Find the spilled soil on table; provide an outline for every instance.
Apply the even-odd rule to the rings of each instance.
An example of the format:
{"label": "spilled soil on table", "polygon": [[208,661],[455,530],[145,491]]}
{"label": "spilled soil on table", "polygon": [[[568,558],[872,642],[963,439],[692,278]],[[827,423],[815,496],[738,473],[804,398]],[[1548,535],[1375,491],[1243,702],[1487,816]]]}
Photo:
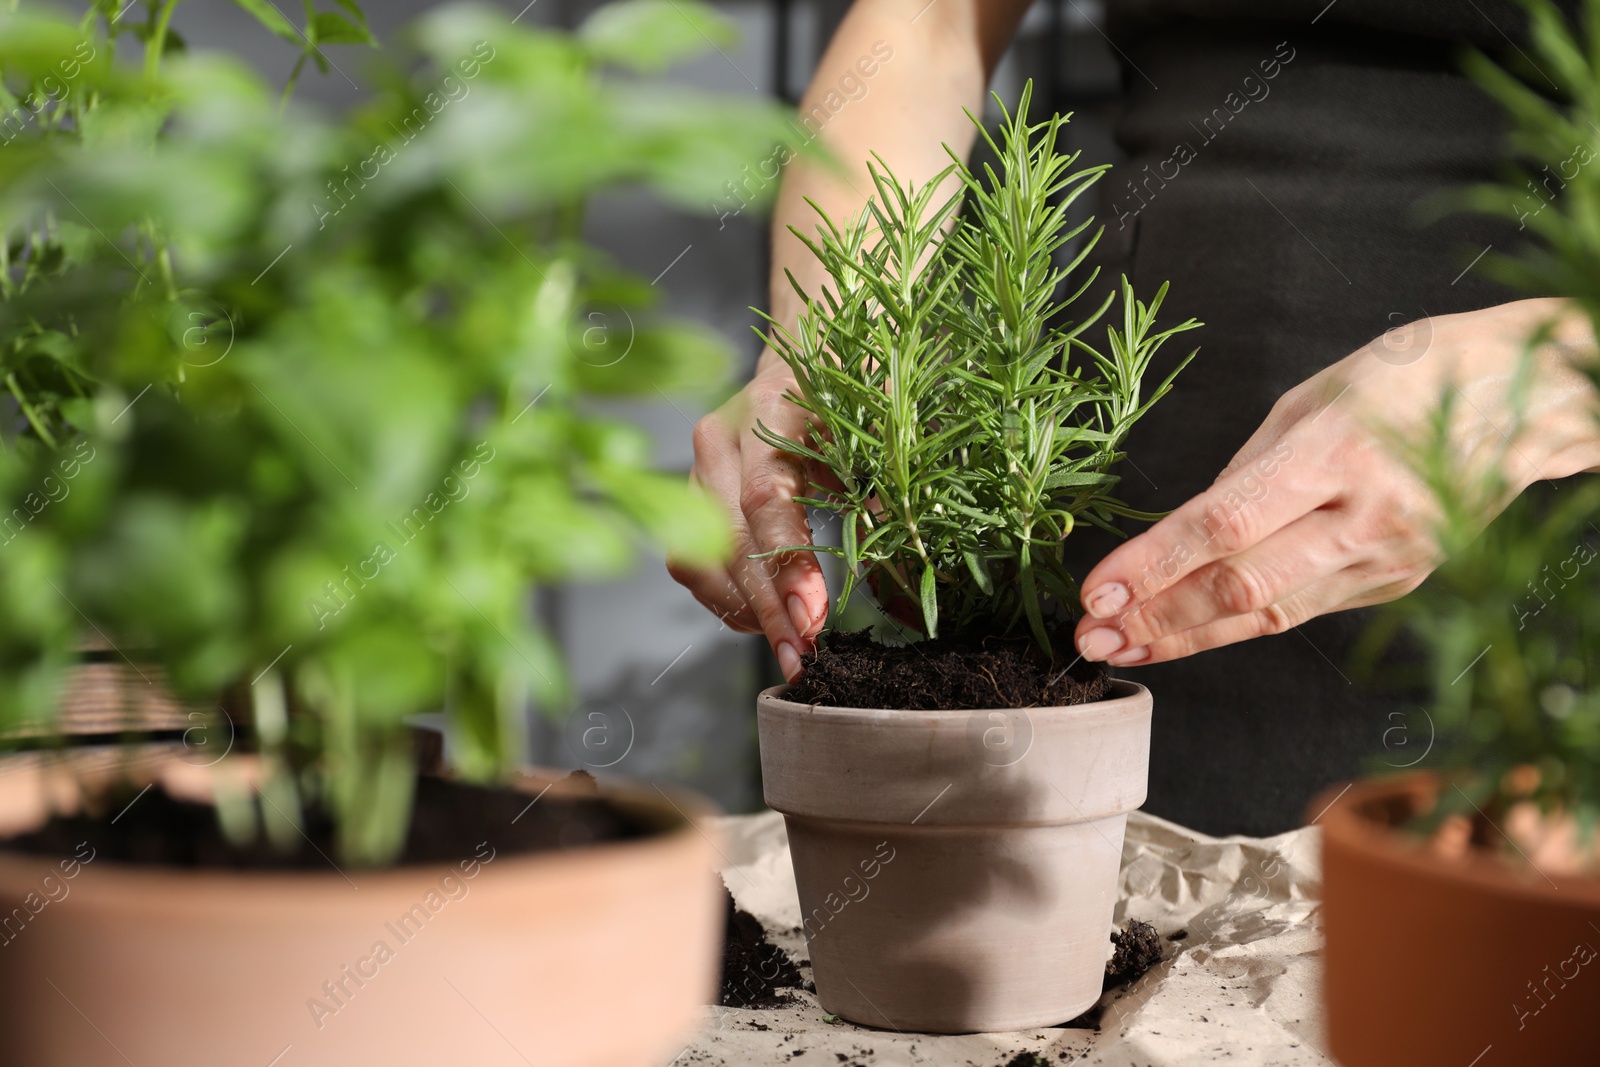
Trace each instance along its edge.
{"label": "spilled soil on table", "polygon": [[[1112,956],[1106,961],[1102,994],[1122,986],[1131,985],[1164,959],[1162,940],[1152,925],[1136,919],[1129,919],[1125,930],[1113,930],[1110,937],[1113,947]],[[1101,1000],[1077,1017],[1061,1025],[1066,1028],[1098,1030],[1106,1002],[1103,995]],[[1169,936],[1168,941],[1180,941],[1187,937],[1187,931],[1179,931]]]}
{"label": "spilled soil on table", "polygon": [[1130,920],[1125,931],[1114,931],[1111,935],[1113,953],[1106,965],[1104,989],[1131,984],[1162,960],[1163,950],[1161,939],[1152,925],[1138,920]]}
{"label": "spilled soil on table", "polygon": [[770,1009],[789,1005],[794,998],[778,990],[801,989],[803,980],[798,969],[785,952],[769,941],[760,921],[749,913],[738,908],[724,885],[725,917],[725,932],[719,1002],[722,1007]]}

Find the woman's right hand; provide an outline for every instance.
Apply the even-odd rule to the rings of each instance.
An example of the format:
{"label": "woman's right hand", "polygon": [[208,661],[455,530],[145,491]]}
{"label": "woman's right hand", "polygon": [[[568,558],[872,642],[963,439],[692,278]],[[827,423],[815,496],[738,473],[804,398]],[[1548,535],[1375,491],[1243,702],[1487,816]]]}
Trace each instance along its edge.
{"label": "woman's right hand", "polygon": [[766,365],[743,389],[697,424],[693,438],[695,458],[690,478],[723,503],[732,518],[733,552],[724,567],[699,570],[668,561],[669,573],[730,628],[747,633],[763,633],[771,645],[785,678],[792,681],[800,672],[800,657],[810,650],[828,612],[828,594],[819,563],[811,552],[793,552],[757,560],[749,557],[785,547],[812,543],[805,511],[793,498],[808,491],[803,461],[769,446],[753,433],[758,422],[783,437],[801,441],[809,430],[805,412],[784,396],[795,384],[789,368],[775,361]]}

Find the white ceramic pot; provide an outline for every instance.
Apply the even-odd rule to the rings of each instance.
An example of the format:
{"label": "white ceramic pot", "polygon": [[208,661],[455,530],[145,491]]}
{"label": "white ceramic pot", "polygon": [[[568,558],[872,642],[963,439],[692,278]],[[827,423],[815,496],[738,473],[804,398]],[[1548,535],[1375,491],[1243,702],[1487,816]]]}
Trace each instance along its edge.
{"label": "white ceramic pot", "polygon": [[1074,1017],[1099,999],[1115,905],[1126,816],[1145,799],[1152,702],[1145,687],[1119,680],[1103,702],[1066,707],[964,711],[867,710],[803,705],[783,699],[788,687],[769,688],[757,701],[765,798],[785,818],[819,1000],[826,1011],[863,1025],[938,1033],[1004,1031],[1056,1024]]}

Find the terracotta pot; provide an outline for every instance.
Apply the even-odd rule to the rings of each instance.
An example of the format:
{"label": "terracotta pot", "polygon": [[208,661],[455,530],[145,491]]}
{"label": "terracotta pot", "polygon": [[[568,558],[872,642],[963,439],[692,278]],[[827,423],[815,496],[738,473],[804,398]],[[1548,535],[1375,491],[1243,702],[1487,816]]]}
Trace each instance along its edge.
{"label": "terracotta pot", "polygon": [[[715,991],[721,931],[712,828],[696,824],[711,806],[692,794],[603,781],[602,794],[661,831],[647,838],[552,853],[494,855],[471,873],[458,866],[262,874],[131,866],[96,858],[68,869],[56,860],[0,852],[0,919],[14,922],[0,948],[0,1063],[41,1067],[215,1067],[218,1063],[281,1067],[458,1064],[659,1065],[681,1050]],[[0,770],[0,814],[39,816],[37,798],[50,786],[38,757],[20,757]],[[516,786],[532,794],[552,785],[558,774],[529,773]],[[82,753],[80,761],[122,757]],[[141,763],[134,773],[164,774]],[[192,768],[179,775],[192,788]]]}
{"label": "terracotta pot", "polygon": [[1324,924],[1327,938],[1325,992],[1330,1051],[1346,1067],[1405,1064],[1409,1067],[1499,1067],[1503,1065],[1596,1063],[1594,1014],[1600,988],[1600,880],[1545,875],[1487,853],[1448,861],[1428,854],[1416,838],[1395,828],[1433,799],[1440,786],[1431,775],[1358,782],[1341,796],[1337,787],[1313,803],[1312,812],[1322,810]]}
{"label": "terracotta pot", "polygon": [[817,994],[825,1011],[864,1025],[940,1033],[1014,1030],[1061,1023],[1080,1013],[1099,998],[1113,917],[1126,815],[1145,800],[1152,701],[1146,688],[1118,681],[1109,700],[1071,707],[970,711],[865,710],[802,705],[782,699],[787,687],[770,688],[758,698],[758,717],[765,798],[785,815]]}

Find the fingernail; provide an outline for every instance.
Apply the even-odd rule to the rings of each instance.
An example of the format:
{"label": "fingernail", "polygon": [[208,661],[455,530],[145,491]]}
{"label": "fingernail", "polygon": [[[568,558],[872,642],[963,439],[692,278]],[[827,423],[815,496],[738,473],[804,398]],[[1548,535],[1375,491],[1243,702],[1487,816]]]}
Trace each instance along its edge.
{"label": "fingernail", "polygon": [[1124,651],[1110,658],[1106,662],[1112,666],[1126,666],[1141,663],[1150,657],[1149,646],[1145,646]]}
{"label": "fingernail", "polygon": [[1103,660],[1122,649],[1125,643],[1124,635],[1117,630],[1109,627],[1100,627],[1088,631],[1079,639],[1078,648],[1085,659],[1098,661]]}
{"label": "fingernail", "polygon": [[1085,598],[1085,605],[1090,615],[1097,618],[1108,618],[1121,610],[1130,602],[1130,592],[1122,583],[1113,582],[1100,585]]}
{"label": "fingernail", "polygon": [[776,647],[776,653],[780,668],[786,680],[793,682],[800,672],[800,657],[791,644],[787,642],[780,642]]}
{"label": "fingernail", "polygon": [[792,621],[798,634],[804,638],[813,625],[810,613],[803,600],[796,594],[790,594],[787,599],[787,607]]}

